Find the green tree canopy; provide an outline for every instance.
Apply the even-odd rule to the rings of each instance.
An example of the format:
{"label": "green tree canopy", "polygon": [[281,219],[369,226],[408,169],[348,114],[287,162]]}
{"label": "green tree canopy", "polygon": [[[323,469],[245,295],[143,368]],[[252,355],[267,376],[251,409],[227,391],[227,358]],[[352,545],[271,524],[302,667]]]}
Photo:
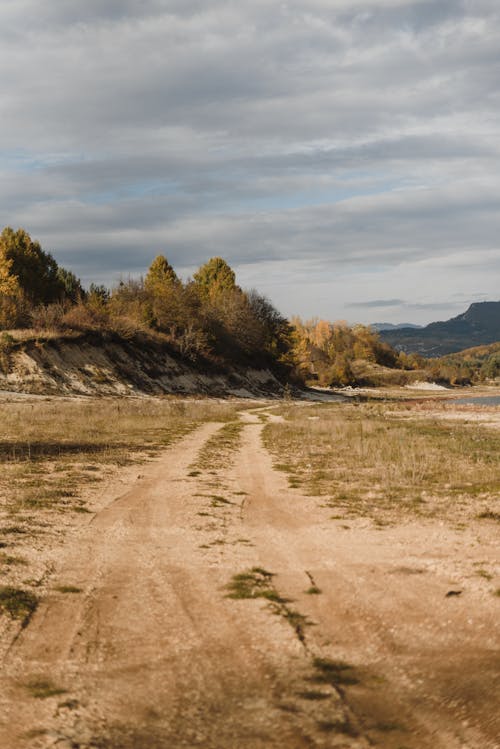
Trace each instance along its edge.
{"label": "green tree canopy", "polygon": [[236,284],[235,273],[224,259],[219,257],[212,257],[209,261],[199,268],[193,277],[196,284],[209,294],[224,291],[230,291],[236,288]]}
{"label": "green tree canopy", "polygon": [[80,281],[74,273],[60,266],[57,268],[57,278],[59,282],[63,296],[73,303],[77,303],[85,297],[85,293]]}
{"label": "green tree canopy", "polygon": [[162,255],[158,255],[152,262],[149,268],[144,282],[146,290],[153,292],[153,293],[158,291],[163,287],[171,285],[178,285],[180,282],[178,277],[175,271],[166,258]]}
{"label": "green tree canopy", "polygon": [[47,303],[59,300],[64,293],[64,287],[58,276],[58,266],[52,255],[43,251],[38,241],[33,241],[27,232],[21,228],[16,231],[7,226],[0,235],[0,259],[3,264],[10,262],[9,274],[16,278],[23,293],[32,304]]}

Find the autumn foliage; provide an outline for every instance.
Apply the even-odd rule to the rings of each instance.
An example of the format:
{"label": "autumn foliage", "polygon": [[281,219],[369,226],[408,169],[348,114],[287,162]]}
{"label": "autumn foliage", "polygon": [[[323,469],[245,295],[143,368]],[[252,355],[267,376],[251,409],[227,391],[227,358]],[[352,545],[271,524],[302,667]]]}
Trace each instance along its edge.
{"label": "autumn foliage", "polygon": [[359,378],[355,371],[355,362],[361,360],[392,368],[400,366],[398,355],[389,345],[381,342],[377,333],[367,326],[360,325],[350,326],[343,321],[333,322],[315,319],[303,322],[300,318],[294,318],[294,358],[304,379],[317,383],[322,386],[343,386],[359,384]]}
{"label": "autumn foliage", "polygon": [[485,351],[472,349],[465,358],[458,355],[428,361],[415,354],[398,353],[382,340],[371,327],[316,319],[305,321],[295,317],[289,323],[265,297],[255,291],[245,291],[237,285],[234,272],[222,257],[212,257],[194,273],[193,278],[182,282],[166,257],[161,254],[154,258],[144,278],[121,281],[111,288],[93,283],[86,291],[76,276],[64,268],[21,228],[15,231],[7,226],[0,235],[0,330],[24,327],[40,330],[111,332],[125,339],[144,334],[155,337],[183,357],[202,364],[271,367],[297,382],[337,387],[353,385],[403,384],[417,377],[456,384],[497,377],[500,373],[500,356],[497,348]]}
{"label": "autumn foliage", "polygon": [[192,279],[182,282],[165,256],[159,254],[151,264],[145,278],[121,281],[112,288],[93,284],[86,291],[72,273],[62,268],[22,229],[5,228],[0,237],[0,330],[23,327],[81,330],[113,331],[126,338],[143,331],[159,336],[183,356],[192,360],[205,359],[217,363],[228,361],[248,365],[285,365],[290,345],[291,327],[266,298],[254,291],[244,292],[236,283],[235,273],[223,258],[214,257],[199,268]]}

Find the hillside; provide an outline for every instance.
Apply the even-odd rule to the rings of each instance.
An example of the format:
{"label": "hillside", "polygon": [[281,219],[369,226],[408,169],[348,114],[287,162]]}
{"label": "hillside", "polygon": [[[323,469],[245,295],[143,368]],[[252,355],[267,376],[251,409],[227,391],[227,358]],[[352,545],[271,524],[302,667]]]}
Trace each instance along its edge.
{"label": "hillside", "polygon": [[0,387],[18,391],[99,394],[156,393],[193,393],[221,395],[259,395],[280,391],[291,373],[289,355],[291,329],[287,321],[267,299],[254,290],[244,291],[236,282],[235,273],[221,257],[210,258],[186,281],[181,280],[164,255],[156,255],[144,278],[120,281],[111,288],[93,284],[85,290],[74,274],[63,267],[22,229],[6,228],[0,233],[0,332]]}
{"label": "hillside", "polygon": [[66,334],[31,334],[27,331],[13,331],[13,335],[3,335],[0,341],[0,390],[40,394],[79,395],[152,395],[179,394],[250,397],[282,394],[283,388],[276,374],[264,366],[248,366],[199,360],[195,363],[180,356],[173,346],[159,336],[142,333],[126,338],[110,331],[73,332]]}
{"label": "hillside", "polygon": [[416,353],[422,356],[434,358],[450,354],[481,345],[493,343],[500,340],[500,301],[474,303],[463,313],[450,320],[432,323],[423,328],[418,329],[410,328],[403,328],[395,330],[385,330],[380,332],[381,339],[393,346],[396,350],[408,353]]}

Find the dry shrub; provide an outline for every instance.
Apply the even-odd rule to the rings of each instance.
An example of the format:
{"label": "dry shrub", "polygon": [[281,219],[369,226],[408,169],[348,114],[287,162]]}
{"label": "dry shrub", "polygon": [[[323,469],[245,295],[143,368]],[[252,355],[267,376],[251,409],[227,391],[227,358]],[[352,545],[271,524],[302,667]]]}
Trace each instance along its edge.
{"label": "dry shrub", "polygon": [[63,326],[63,320],[65,313],[65,307],[61,304],[50,304],[48,305],[39,305],[32,310],[30,315],[33,328],[38,331],[41,330],[60,330]]}
{"label": "dry shrub", "polygon": [[106,326],[108,319],[106,314],[98,310],[89,308],[86,304],[80,303],[67,311],[62,318],[62,323],[64,327],[76,330],[99,330]]}

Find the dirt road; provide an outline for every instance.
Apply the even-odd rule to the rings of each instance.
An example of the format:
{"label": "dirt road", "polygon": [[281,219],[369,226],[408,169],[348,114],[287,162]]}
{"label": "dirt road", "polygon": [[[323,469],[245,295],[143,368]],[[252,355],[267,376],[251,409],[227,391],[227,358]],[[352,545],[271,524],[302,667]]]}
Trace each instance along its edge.
{"label": "dirt road", "polygon": [[406,749],[493,749],[500,746],[498,603],[465,578],[464,567],[494,550],[489,535],[478,539],[476,530],[457,531],[427,522],[376,529],[360,520],[347,527],[337,524],[319,500],[289,489],[285,475],[274,470],[260,439],[262,426],[256,413],[244,414],[241,445],[206,467],[197,466],[199,452],[222,425],[207,424],[170,448],[120,497],[111,500],[76,539],[69,539],[61,553],[51,592],[6,655],[0,685],[0,748],[155,749],[190,747],[245,749],[323,747]]}

